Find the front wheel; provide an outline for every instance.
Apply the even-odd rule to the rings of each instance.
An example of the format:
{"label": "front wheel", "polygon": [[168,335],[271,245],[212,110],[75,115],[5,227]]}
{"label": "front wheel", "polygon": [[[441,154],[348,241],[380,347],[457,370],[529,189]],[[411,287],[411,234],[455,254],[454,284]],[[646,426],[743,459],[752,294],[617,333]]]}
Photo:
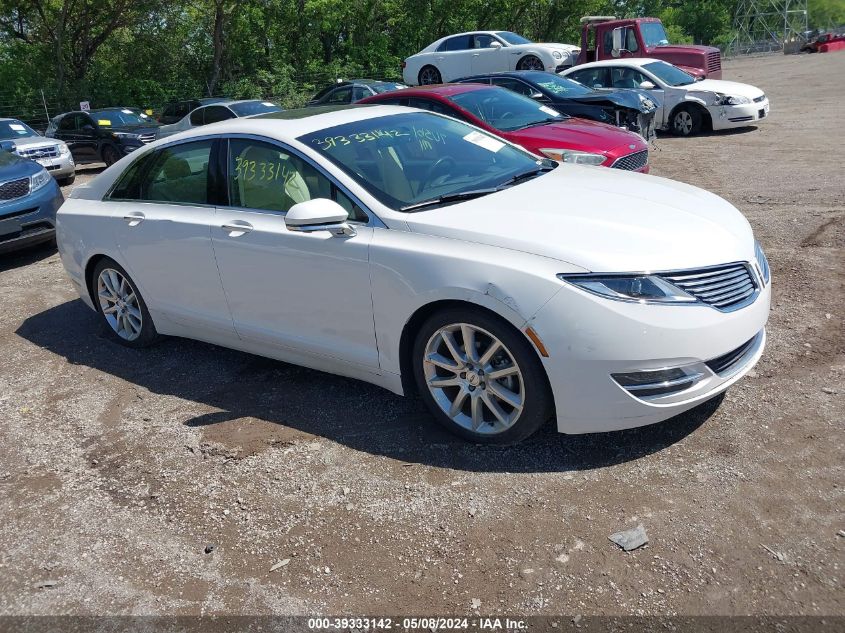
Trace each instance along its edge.
{"label": "front wheel", "polygon": [[476,443],[511,444],[526,438],[538,430],[551,416],[552,399],[544,370],[536,354],[526,338],[509,324],[497,317],[481,310],[455,308],[441,311],[429,318],[420,329],[413,350],[414,373],[418,391],[435,418],[450,431]]}
{"label": "front wheel", "polygon": [[116,162],[120,159],[120,157],[117,151],[113,146],[107,145],[102,150],[102,158],[106,166],[110,166]]}
{"label": "front wheel", "polygon": [[692,107],[684,107],[677,110],[672,119],[672,131],[679,136],[690,136],[696,134],[701,130],[702,124],[702,117],[698,108]]}
{"label": "front wheel", "polygon": [[105,258],[96,265],[92,276],[96,307],[104,320],[109,332],[116,341],[126,346],[135,348],[146,347],[156,342],[159,337],[145,303],[132,280],[124,269],[113,260]]}

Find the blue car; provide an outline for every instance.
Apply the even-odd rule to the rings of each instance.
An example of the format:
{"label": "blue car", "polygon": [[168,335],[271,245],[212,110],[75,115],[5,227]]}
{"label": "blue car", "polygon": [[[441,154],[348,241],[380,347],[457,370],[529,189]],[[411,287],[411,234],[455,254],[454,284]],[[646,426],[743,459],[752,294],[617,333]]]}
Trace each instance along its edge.
{"label": "blue car", "polygon": [[14,145],[8,141],[1,141],[0,146],[0,254],[28,246],[54,240],[56,213],[64,200],[60,188],[47,170],[36,162],[20,157],[12,152]]}

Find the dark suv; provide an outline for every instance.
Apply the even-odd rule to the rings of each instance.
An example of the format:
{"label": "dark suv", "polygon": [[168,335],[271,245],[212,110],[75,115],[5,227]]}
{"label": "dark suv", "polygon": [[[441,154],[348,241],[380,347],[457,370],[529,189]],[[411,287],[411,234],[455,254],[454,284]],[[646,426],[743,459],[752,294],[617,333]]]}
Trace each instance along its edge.
{"label": "dark suv", "polygon": [[159,124],[147,115],[135,109],[129,108],[107,108],[86,112],[80,111],[65,113],[54,118],[47,129],[46,136],[62,140],[68,145],[77,164],[103,162],[110,165],[136,149],[155,140]]}
{"label": "dark suv", "polygon": [[214,103],[217,103],[228,100],[224,97],[210,97],[212,98],[192,99],[167,103],[158,119],[162,125],[175,123],[197,108]]}

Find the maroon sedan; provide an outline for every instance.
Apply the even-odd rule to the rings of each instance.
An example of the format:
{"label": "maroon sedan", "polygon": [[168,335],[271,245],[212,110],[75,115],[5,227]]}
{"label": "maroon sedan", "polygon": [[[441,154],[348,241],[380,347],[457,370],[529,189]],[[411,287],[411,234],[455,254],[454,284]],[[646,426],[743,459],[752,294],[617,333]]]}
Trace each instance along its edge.
{"label": "maroon sedan", "polygon": [[603,123],[568,117],[547,106],[504,88],[478,84],[456,84],[409,88],[372,96],[357,102],[362,104],[373,103],[409,106],[444,114],[472,124],[517,144],[538,155],[564,162],[603,166],[648,173],[648,144],[637,134]]}

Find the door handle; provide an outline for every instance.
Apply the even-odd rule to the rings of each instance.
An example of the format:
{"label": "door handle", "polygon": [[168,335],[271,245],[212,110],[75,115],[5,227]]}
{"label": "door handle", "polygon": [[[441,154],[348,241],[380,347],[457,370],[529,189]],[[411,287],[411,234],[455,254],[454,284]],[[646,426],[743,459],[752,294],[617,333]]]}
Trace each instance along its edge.
{"label": "door handle", "polygon": [[145,219],[145,215],[140,212],[129,212],[122,218],[127,222],[129,227],[134,227],[138,225]]}
{"label": "door handle", "polygon": [[472,56],[475,57],[479,57],[480,55],[480,53],[473,53]]}
{"label": "door handle", "polygon": [[247,233],[253,230],[253,226],[246,222],[234,221],[222,225],[223,230],[229,233],[230,237],[238,237]]}

